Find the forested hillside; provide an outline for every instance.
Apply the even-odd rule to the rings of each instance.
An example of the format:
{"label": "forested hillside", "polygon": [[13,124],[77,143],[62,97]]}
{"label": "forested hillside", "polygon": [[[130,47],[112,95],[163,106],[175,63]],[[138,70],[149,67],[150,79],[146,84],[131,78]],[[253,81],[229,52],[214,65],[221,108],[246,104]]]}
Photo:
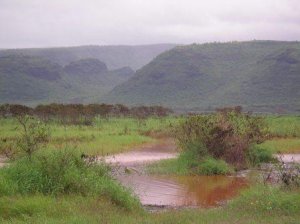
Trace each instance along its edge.
{"label": "forested hillside", "polygon": [[32,105],[43,103],[59,102],[64,103],[84,103],[97,101],[101,95],[111,90],[114,86],[123,82],[133,75],[134,71],[130,67],[125,67],[115,70],[108,70],[106,64],[96,59],[88,58],[72,62],[64,67],[47,59],[34,56],[26,56],[12,55],[10,56],[4,56],[0,57],[0,103],[16,103]]}
{"label": "forested hillside", "polygon": [[141,69],[128,81],[116,87],[104,97],[105,102],[131,104],[159,104],[175,108],[183,108],[207,110],[217,107],[232,105],[241,105],[247,108],[257,111],[295,111],[300,109],[300,42],[255,41],[249,42],[214,43],[206,44],[196,44],[185,46],[180,46],[161,54]]}
{"label": "forested hillside", "polygon": [[100,97],[117,85],[125,81],[132,76],[135,70],[150,62],[153,58],[162,52],[176,46],[171,44],[158,44],[156,45],[130,46],[90,46],[51,48],[21,49],[0,50],[0,103],[15,103],[33,105],[40,103],[49,103],[53,102],[64,103],[85,103],[100,102]]}

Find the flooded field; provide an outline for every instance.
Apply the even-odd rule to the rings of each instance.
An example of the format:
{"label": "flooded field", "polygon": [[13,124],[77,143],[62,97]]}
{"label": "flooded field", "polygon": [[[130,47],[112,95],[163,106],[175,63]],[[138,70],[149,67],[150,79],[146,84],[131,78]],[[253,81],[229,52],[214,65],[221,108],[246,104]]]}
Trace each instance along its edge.
{"label": "flooded field", "polygon": [[165,140],[157,142],[159,143],[145,145],[140,148],[134,149],[132,151],[128,152],[105,157],[105,162],[106,162],[113,165],[116,164],[122,166],[126,166],[132,167],[161,160],[166,159],[177,158],[178,154],[174,140],[170,139]]}
{"label": "flooded field", "polygon": [[143,164],[147,164],[156,161],[165,159],[176,158],[178,155],[174,141],[169,139],[151,145],[147,145],[141,148],[132,151],[111,156],[105,157],[105,161],[113,165],[133,171],[128,174],[123,172],[115,177],[123,184],[123,185],[130,188],[139,198],[143,205],[160,206],[174,206],[178,207],[183,206],[196,206],[205,207],[216,206],[223,203],[237,195],[241,189],[247,187],[247,182],[245,178],[238,177],[218,176],[179,176],[157,175],[148,175],[142,172]]}
{"label": "flooded field", "polygon": [[149,176],[143,175],[123,175],[118,177],[118,178],[123,185],[130,187],[139,198],[143,205],[164,206],[196,206],[205,207],[216,206],[225,202],[238,194],[242,188],[247,187],[247,182],[245,178],[221,176],[162,176],[153,175]]}

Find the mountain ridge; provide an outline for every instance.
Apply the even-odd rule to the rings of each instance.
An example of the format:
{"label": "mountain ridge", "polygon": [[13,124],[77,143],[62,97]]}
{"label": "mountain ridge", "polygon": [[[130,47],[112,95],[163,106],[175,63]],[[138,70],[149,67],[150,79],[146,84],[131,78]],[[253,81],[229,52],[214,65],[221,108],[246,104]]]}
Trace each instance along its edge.
{"label": "mountain ridge", "polygon": [[128,66],[135,70],[140,68],[151,60],[157,55],[178,45],[175,44],[152,44],[150,45],[89,45],[66,47],[37,48],[1,49],[0,50],[0,56],[21,54],[22,55],[35,56],[42,57],[51,61],[60,64],[62,67],[70,63],[70,62],[86,58],[95,58],[103,62],[107,65],[109,69],[117,69],[123,67]]}
{"label": "mountain ridge", "polygon": [[241,105],[247,108],[257,110],[264,107],[273,109],[277,107],[289,110],[299,110],[300,102],[300,42],[272,41],[249,41],[247,42],[214,43],[204,44],[195,44],[176,47],[159,55],[148,64],[136,72],[136,74],[124,83],[117,86],[102,98],[104,102],[128,104],[129,105],[162,105],[174,108],[198,108],[204,110],[231,105]]}
{"label": "mountain ridge", "polygon": [[35,56],[10,55],[0,57],[0,103],[16,103],[32,105],[39,103],[49,103],[53,102],[64,103],[70,102],[77,103],[91,102],[102,94],[108,91],[116,85],[126,80],[135,73],[130,67],[125,67],[114,70],[108,70],[106,64],[97,59],[87,58],[72,62],[66,66],[62,66],[46,59]]}

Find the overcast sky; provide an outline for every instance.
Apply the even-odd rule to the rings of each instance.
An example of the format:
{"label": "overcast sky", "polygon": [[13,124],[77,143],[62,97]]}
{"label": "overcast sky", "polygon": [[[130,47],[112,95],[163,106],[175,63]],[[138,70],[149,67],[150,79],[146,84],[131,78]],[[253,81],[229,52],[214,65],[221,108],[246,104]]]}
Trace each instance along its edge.
{"label": "overcast sky", "polygon": [[300,0],[0,0],[0,48],[38,47],[55,46],[89,45],[91,44],[104,45],[170,43],[198,43],[220,41],[265,39],[280,40],[300,40]]}

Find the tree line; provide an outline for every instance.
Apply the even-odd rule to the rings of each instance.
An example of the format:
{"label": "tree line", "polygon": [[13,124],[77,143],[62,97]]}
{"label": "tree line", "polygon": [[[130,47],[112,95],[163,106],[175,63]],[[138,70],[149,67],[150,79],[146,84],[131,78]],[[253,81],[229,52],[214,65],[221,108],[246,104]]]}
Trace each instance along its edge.
{"label": "tree line", "polygon": [[90,104],[86,105],[82,104],[59,104],[53,103],[51,104],[43,105],[39,105],[35,107],[29,107],[24,105],[14,104],[6,104],[0,105],[0,117],[15,117],[27,115],[36,116],[42,120],[47,121],[47,120],[56,119],[63,121],[74,123],[84,120],[88,122],[92,119],[98,116],[107,118],[111,116],[112,117],[132,117],[142,119],[152,116],[157,117],[163,117],[168,115],[173,112],[171,109],[160,106],[144,106],[128,107],[124,105],[120,104],[110,105],[112,104]]}

